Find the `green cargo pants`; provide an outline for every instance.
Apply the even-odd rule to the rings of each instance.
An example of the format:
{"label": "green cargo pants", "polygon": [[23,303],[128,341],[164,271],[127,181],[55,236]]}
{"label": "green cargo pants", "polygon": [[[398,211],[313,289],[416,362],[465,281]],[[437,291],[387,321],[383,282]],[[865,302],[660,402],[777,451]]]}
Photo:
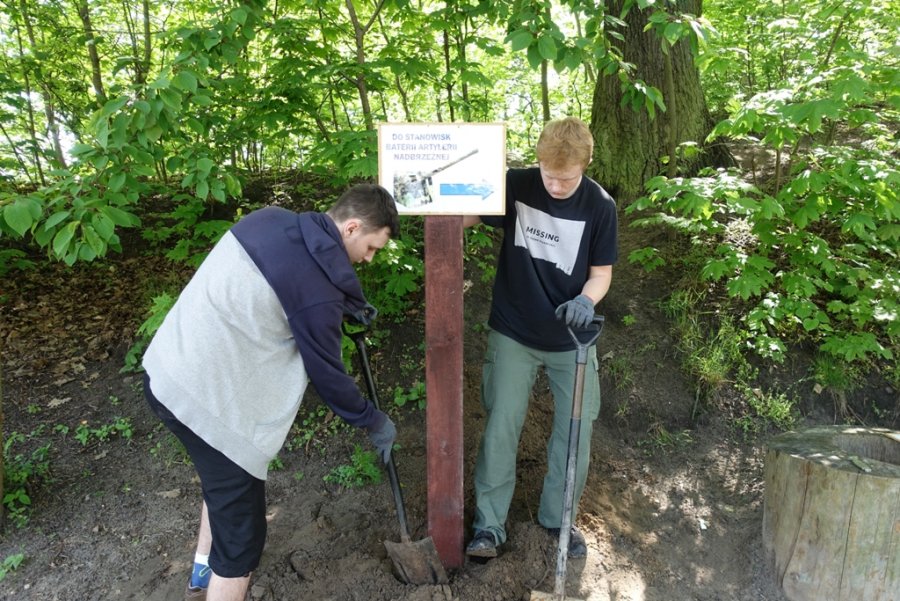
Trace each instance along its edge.
{"label": "green cargo pants", "polygon": [[[562,518],[567,455],[575,375],[575,351],[551,352],[537,350],[521,344],[493,330],[489,335],[482,380],[482,403],[488,415],[477,458],[474,478],[476,509],[473,527],[475,531],[490,530],[500,544],[506,541],[505,524],[515,485],[516,456],[520,436],[527,412],[529,397],[539,368],[543,367],[547,374],[555,404],[551,435],[547,453],[548,470],[544,480],[538,515],[538,522],[546,528],[559,528]],[[596,347],[590,347],[585,374],[583,406],[575,486],[575,510],[585,485],[589,464],[592,426],[600,411],[600,395]]]}

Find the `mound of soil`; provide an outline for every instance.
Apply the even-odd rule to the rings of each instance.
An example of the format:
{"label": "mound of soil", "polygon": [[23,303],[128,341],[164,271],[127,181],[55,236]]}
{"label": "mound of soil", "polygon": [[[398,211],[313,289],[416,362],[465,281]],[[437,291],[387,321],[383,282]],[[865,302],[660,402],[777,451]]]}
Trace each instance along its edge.
{"label": "mound of soil", "polygon": [[[24,457],[49,441],[49,475],[32,492],[31,518],[22,528],[8,522],[0,544],[0,561],[21,554],[25,559],[0,582],[0,599],[22,601],[136,599],[154,601],[181,599],[192,559],[200,506],[199,482],[182,452],[144,404],[139,375],[120,371],[150,296],[174,281],[185,281],[189,274],[151,256],[132,254],[101,265],[42,265],[4,281],[0,306],[5,432],[24,435],[11,449]],[[761,555],[763,435],[747,438],[722,415],[694,421],[695,391],[685,379],[658,301],[670,291],[672,274],[646,275],[623,260],[616,270],[612,291],[601,307],[608,320],[600,345],[603,409],[592,440],[591,471],[577,522],[588,542],[588,558],[569,562],[568,595],[594,601],[781,600]],[[331,419],[311,390],[268,486],[269,526],[266,550],[249,594],[253,600],[504,601],[527,599],[532,589],[553,590],[555,543],[534,521],[545,467],[546,427],[553,407],[546,381],[539,378],[521,444],[517,486],[510,513],[509,540],[498,558],[485,562],[469,561],[442,586],[405,586],[393,576],[383,542],[400,540],[388,483],[346,489],[323,480],[335,467],[349,463],[355,447],[369,448],[364,435]],[[490,288],[477,273],[467,273],[464,401],[466,525],[472,520],[472,472],[484,415],[478,394]],[[391,408],[400,431],[396,458],[415,540],[426,535],[425,412],[409,405]],[[396,386],[409,387],[421,374],[423,327],[420,314],[401,324],[380,324],[388,333],[372,351],[373,370],[384,400]],[[645,242],[623,228],[622,256]]]}

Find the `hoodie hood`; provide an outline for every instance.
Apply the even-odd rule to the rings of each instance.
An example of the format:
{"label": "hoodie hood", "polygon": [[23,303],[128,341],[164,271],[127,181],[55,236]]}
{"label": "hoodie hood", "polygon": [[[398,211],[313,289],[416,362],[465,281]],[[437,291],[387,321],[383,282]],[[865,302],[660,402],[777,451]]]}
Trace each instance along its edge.
{"label": "hoodie hood", "polygon": [[339,231],[333,219],[326,214],[309,212],[297,215],[300,233],[310,255],[319,266],[333,285],[346,295],[344,313],[364,325],[368,325],[377,314],[377,310],[366,301],[359,281],[348,255]]}

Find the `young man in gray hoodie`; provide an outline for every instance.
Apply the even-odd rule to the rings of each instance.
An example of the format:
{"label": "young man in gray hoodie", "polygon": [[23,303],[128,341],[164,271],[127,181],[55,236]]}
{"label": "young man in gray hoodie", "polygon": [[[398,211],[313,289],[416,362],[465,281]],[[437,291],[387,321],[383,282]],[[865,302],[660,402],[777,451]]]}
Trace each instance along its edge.
{"label": "young man in gray hoodie", "polygon": [[397,432],[392,421],[361,394],[353,379],[346,374],[341,357],[341,323],[347,315],[362,323],[369,323],[376,311],[365,299],[352,264],[370,260],[398,231],[398,215],[392,196],[381,186],[366,184],[350,187],[326,213],[297,213],[271,206],[246,215],[221,238],[192,277],[152,340],[144,356],[145,394],[153,411],[184,444],[201,479],[203,502],[194,570],[184,598],[211,601],[243,601],[252,571],[258,566],[266,538],[265,485],[268,465],[282,446],[297,413],[307,385],[310,381],[329,408],[351,425],[364,428],[386,463]]}

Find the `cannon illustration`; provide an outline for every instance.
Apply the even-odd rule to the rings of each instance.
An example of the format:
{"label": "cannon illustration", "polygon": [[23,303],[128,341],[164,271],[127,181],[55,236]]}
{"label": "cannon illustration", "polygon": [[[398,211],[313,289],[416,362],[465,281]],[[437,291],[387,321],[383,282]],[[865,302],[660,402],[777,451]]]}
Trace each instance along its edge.
{"label": "cannon illustration", "polygon": [[479,150],[475,149],[468,153],[442,166],[427,172],[417,171],[419,172],[394,173],[394,197],[396,201],[407,207],[415,207],[433,202],[432,189],[433,184],[432,177],[438,173],[476,154]]}

